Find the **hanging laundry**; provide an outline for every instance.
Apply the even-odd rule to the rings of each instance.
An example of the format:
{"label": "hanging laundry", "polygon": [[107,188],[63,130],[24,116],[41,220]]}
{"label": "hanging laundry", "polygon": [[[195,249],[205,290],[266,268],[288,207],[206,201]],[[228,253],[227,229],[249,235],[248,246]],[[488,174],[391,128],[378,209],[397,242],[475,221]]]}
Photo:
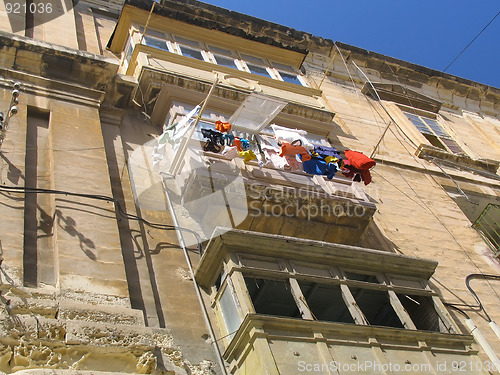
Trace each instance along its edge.
{"label": "hanging laundry", "polygon": [[344,166],[342,170],[342,174],[346,177],[350,178],[354,181],[358,182],[363,181],[365,185],[367,185],[372,182],[372,178],[369,169],[376,165],[376,163],[374,160],[359,152],[351,150],[346,150],[345,153],[346,160],[344,160]]}
{"label": "hanging laundry", "polygon": [[207,151],[218,153],[221,151],[222,147],[224,144],[223,134],[218,131],[212,129],[208,129],[202,128],[201,130],[202,134],[207,140],[203,148],[206,152]]}
{"label": "hanging laundry", "polygon": [[223,155],[227,158],[232,160],[233,159],[238,156],[239,156],[239,152],[236,146],[228,146],[226,145],[224,149],[222,151],[222,155]]}
{"label": "hanging laundry", "polygon": [[252,160],[256,160],[257,158],[253,151],[252,150],[249,150],[245,151],[240,151],[238,155],[244,159],[244,162],[247,162]]}
{"label": "hanging laundry", "polygon": [[325,175],[330,181],[338,171],[338,167],[337,163],[333,162],[326,162],[323,158],[319,157],[313,157],[308,160],[302,162],[304,172],[314,175]]}
{"label": "hanging laundry", "polygon": [[250,146],[250,142],[246,139],[237,137],[235,137],[232,144],[233,145],[237,147],[239,151],[244,151],[249,150]]}
{"label": "hanging laundry", "polygon": [[302,161],[306,161],[311,159],[311,156],[309,152],[301,145],[297,145],[294,143],[300,143],[302,142],[296,140],[292,143],[290,143],[283,141],[280,150],[279,156],[290,155],[297,155],[297,154],[301,155],[301,157]]}
{"label": "hanging laundry", "polygon": [[292,143],[297,140],[301,140],[301,145],[306,149],[311,151],[314,149],[314,145],[306,138],[307,132],[303,130],[293,129],[288,128],[279,126],[272,123],[271,127],[274,133],[275,139],[279,142],[285,142]]}
{"label": "hanging laundry", "polygon": [[229,123],[220,121],[216,121],[215,124],[215,129],[220,132],[224,133],[230,131],[232,126]]}
{"label": "hanging laundry", "polygon": [[288,171],[302,171],[303,169],[303,163],[297,159],[297,155],[285,155],[282,157],[286,160],[287,164],[284,169]]}
{"label": "hanging laundry", "polygon": [[242,145],[240,140],[239,137],[235,137],[232,144],[233,146],[237,147],[237,148],[239,151],[243,151]]}
{"label": "hanging laundry", "polygon": [[319,145],[315,145],[314,148],[314,153],[318,154],[318,156],[325,160],[328,163],[332,162],[336,163],[341,160],[342,160],[340,152],[336,149],[332,147],[323,146]]}
{"label": "hanging laundry", "polygon": [[279,149],[275,147],[267,145],[261,145],[266,161],[265,165],[266,164],[270,165],[275,168],[280,169],[284,169],[288,166],[289,167],[288,161],[283,157],[279,157]]}
{"label": "hanging laundry", "polygon": [[346,150],[345,153],[346,158],[349,160],[351,165],[356,168],[362,170],[367,170],[371,168],[376,165],[376,161],[372,159],[363,154],[363,153],[351,150]]}
{"label": "hanging laundry", "polygon": [[244,151],[249,150],[250,148],[250,143],[247,139],[241,138],[240,139],[241,145]]}
{"label": "hanging laundry", "polygon": [[224,135],[223,133],[223,138],[227,146],[231,146],[233,143],[235,137],[234,135],[229,133],[225,133]]}

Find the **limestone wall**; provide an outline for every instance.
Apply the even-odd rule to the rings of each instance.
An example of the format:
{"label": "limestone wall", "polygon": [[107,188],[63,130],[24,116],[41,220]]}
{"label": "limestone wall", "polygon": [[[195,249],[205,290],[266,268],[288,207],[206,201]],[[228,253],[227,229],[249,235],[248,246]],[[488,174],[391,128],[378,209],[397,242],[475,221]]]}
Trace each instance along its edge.
{"label": "limestone wall", "polygon": [[[437,260],[439,264],[431,285],[442,294],[445,302],[478,305],[465,286],[465,277],[471,273],[500,274],[500,264],[481,237],[471,226],[471,222],[444,189],[446,185],[455,187],[455,182],[465,190],[478,192],[495,200],[500,196],[497,180],[484,178],[466,171],[453,168],[446,168],[447,174],[453,178],[453,182],[434,165],[415,156],[416,147],[411,142],[418,144],[427,142],[398,111],[394,104],[383,102],[400,127],[391,126],[374,156],[378,163],[372,173],[374,182],[364,190],[374,199],[377,206],[374,222],[389,241],[394,244],[397,252],[418,257]],[[342,149],[354,149],[370,155],[390,119],[379,102],[369,98],[360,92],[365,80],[351,63],[347,62],[352,81],[341,58],[337,56],[333,71],[324,81],[321,88],[330,108],[336,113],[331,134],[333,142]],[[498,116],[490,113],[489,109],[497,105],[497,97],[488,106],[488,98],[484,96],[474,103],[471,99],[448,93],[454,90],[452,82],[448,88],[418,84],[414,80],[399,78],[393,75],[391,83],[407,85],[407,87],[439,100],[445,99],[440,114],[445,121],[447,130],[473,159],[487,158],[500,161],[500,151],[497,140],[500,130]],[[500,281],[475,281],[471,282],[492,320],[499,321]],[[500,352],[500,341],[490,329],[483,314],[474,312],[478,309],[464,307],[496,352]],[[321,80],[323,74],[313,68],[321,65],[320,58],[310,57],[306,64],[310,64],[309,77],[314,88]],[[357,62],[374,82],[388,82],[388,75]],[[462,315],[457,314],[456,320],[465,333]]]}

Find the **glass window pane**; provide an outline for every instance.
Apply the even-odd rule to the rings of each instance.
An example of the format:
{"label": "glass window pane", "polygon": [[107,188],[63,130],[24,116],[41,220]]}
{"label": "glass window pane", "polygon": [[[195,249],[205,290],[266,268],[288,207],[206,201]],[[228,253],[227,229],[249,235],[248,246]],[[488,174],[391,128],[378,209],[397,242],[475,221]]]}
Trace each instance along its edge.
{"label": "glass window pane", "polygon": [[264,65],[264,63],[262,59],[252,56],[244,54],[241,54],[241,56],[245,61],[253,63],[258,64]]}
{"label": "glass window pane", "polygon": [[169,51],[165,40],[159,39],[146,35],[144,35],[143,42],[146,46],[150,46],[156,48]]}
{"label": "glass window pane", "polygon": [[408,118],[418,129],[421,133],[433,134],[428,127],[418,116],[405,112],[405,113]]}
{"label": "glass window pane", "polygon": [[295,84],[301,84],[301,83],[296,74],[291,74],[283,72],[280,71],[279,73],[283,80],[283,81]]}
{"label": "glass window pane", "polygon": [[460,146],[453,140],[448,138],[442,137],[440,137],[440,140],[449,148],[452,153],[457,154],[462,154],[464,153]]}
{"label": "glass window pane", "polygon": [[217,55],[214,55],[216,61],[218,65],[220,65],[236,69],[238,69],[234,59]]}
{"label": "glass window pane", "polygon": [[269,73],[267,72],[266,68],[262,67],[247,63],[247,65],[251,73],[256,74],[263,76],[270,77]]}
{"label": "glass window pane", "polygon": [[209,50],[215,53],[228,56],[232,56],[232,54],[230,50],[225,49],[213,46],[209,46]]}
{"label": "glass window pane", "polygon": [[276,68],[280,70],[283,70],[287,72],[295,72],[294,68],[291,66],[278,63],[274,62],[272,62],[272,65]]}
{"label": "glass window pane", "polygon": [[229,287],[226,287],[219,301],[220,308],[226,325],[227,330],[230,335],[230,337],[234,336],[235,331],[240,327],[241,321],[234,301],[230,291]]}
{"label": "glass window pane", "polygon": [[423,133],[424,137],[434,146],[444,150],[447,151],[446,147],[440,139],[434,135],[429,133]]}
{"label": "glass window pane", "polygon": [[127,63],[130,61],[134,48],[133,44],[131,42],[131,38],[129,38],[128,46],[127,49],[125,61],[126,59]]}
{"label": "glass window pane", "polygon": [[182,45],[180,47],[182,55],[185,56],[200,60],[204,60],[203,55],[202,55],[201,51],[193,49],[189,47]]}
{"label": "glass window pane", "polygon": [[437,136],[448,136],[447,132],[438,124],[438,122],[433,119],[427,118],[422,118],[423,121],[434,131]]}
{"label": "glass window pane", "polygon": [[[146,34],[152,36],[156,37],[160,39],[164,39],[165,38],[165,34],[161,32],[149,28],[146,30]],[[144,33],[144,28],[142,27],[140,27],[140,32],[143,33]]]}
{"label": "glass window pane", "polygon": [[175,36],[175,38],[178,43],[190,46],[199,48],[200,47],[198,43],[198,42],[188,39],[177,36]]}

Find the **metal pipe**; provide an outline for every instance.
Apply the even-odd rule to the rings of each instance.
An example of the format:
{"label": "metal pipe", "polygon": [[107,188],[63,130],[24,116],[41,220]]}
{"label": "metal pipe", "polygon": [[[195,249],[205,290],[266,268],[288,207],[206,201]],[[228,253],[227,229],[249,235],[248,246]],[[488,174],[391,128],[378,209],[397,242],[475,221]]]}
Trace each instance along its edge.
{"label": "metal pipe", "polygon": [[144,35],[146,35],[148,27],[149,27],[150,20],[156,4],[156,2],[157,1],[153,0],[153,3],[147,19],[144,30],[142,34],[140,39],[139,44],[142,44],[143,38],[144,40]]}
{"label": "metal pipe", "polygon": [[494,332],[499,339],[500,339],[500,329],[496,323],[497,322],[491,321],[489,323],[490,327]]}
{"label": "metal pipe", "polygon": [[484,351],[488,356],[491,362],[500,367],[500,360],[481,333],[478,328],[470,318],[465,320],[465,325],[469,328],[470,332],[474,337],[475,339],[480,345]]}

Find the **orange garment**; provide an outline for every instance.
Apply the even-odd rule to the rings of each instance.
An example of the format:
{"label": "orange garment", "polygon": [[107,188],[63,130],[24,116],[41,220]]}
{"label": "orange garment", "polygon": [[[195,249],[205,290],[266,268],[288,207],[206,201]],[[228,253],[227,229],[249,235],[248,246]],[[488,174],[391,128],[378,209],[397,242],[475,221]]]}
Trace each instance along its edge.
{"label": "orange garment", "polygon": [[279,156],[300,154],[303,162],[311,159],[311,156],[309,152],[303,146],[295,145],[289,143],[284,141],[282,141],[282,146],[281,144]]}
{"label": "orange garment", "polygon": [[236,146],[239,152],[243,151],[243,149],[241,141],[238,137],[235,137],[233,141],[232,146]]}
{"label": "orange garment", "polygon": [[227,132],[230,130],[231,130],[231,124],[227,123],[223,123],[223,122],[219,120],[215,122],[215,126],[216,130],[222,132],[222,133]]}
{"label": "orange garment", "polygon": [[347,158],[352,166],[360,170],[368,170],[374,166],[375,166],[376,162],[372,159],[363,154],[363,153],[351,150],[346,150],[345,153],[346,158]]}

